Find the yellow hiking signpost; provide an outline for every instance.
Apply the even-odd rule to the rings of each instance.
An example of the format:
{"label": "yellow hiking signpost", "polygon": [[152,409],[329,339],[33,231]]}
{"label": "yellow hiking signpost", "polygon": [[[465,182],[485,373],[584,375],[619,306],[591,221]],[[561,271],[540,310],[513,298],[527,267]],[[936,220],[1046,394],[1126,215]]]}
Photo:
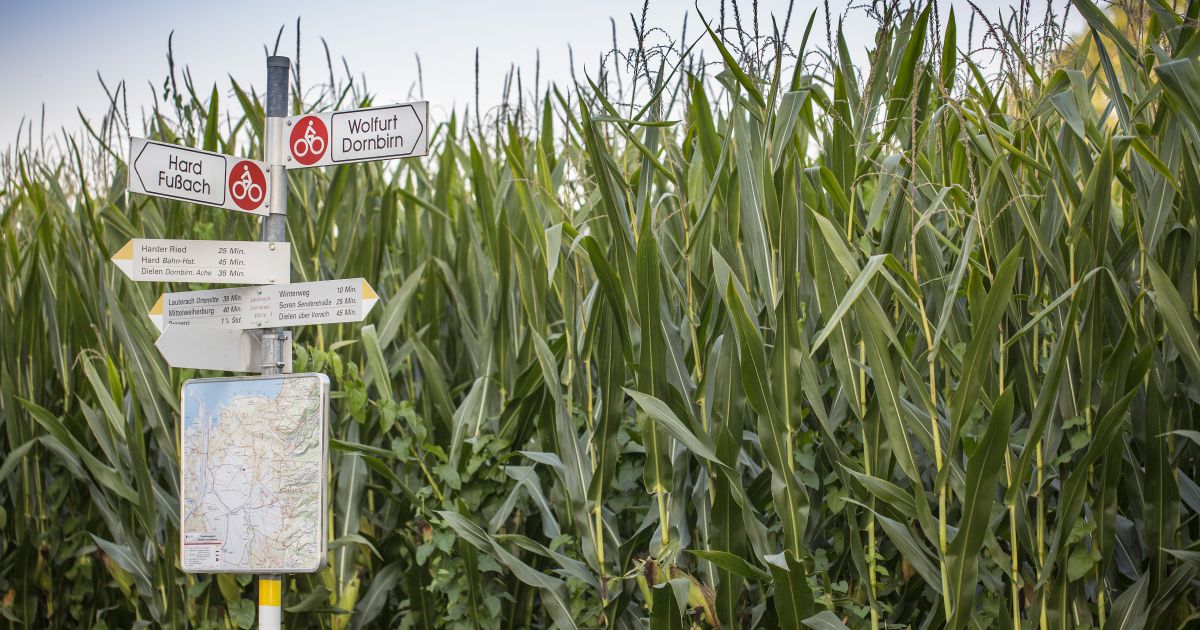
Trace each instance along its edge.
{"label": "yellow hiking signpost", "polygon": [[155,239],[131,239],[111,259],[131,280],[245,285],[239,287],[163,293],[148,315],[162,333],[155,345],[170,366],[234,372],[260,372],[261,376],[193,379],[184,384],[181,399],[181,565],[186,572],[255,574],[259,576],[259,628],[281,628],[283,573],[312,573],[324,567],[328,551],[328,378],[322,374],[292,374],[290,325],[361,322],[380,298],[363,277],[290,284],[290,246],[287,236],[287,169],[420,156],[428,153],[428,102],[419,102],[287,118],[291,60],[275,55],[267,59],[263,162],[139,138],[132,138],[128,174],[128,191],[263,216],[262,238],[259,242]]}

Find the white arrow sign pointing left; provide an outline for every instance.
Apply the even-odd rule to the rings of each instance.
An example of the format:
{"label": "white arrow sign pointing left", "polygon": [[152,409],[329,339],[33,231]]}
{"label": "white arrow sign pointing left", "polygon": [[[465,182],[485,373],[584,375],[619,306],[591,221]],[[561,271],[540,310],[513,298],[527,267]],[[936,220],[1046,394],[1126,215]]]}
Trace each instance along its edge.
{"label": "white arrow sign pointing left", "polygon": [[133,192],[195,203],[264,216],[268,214],[269,186],[268,165],[263,162],[132,137],[128,173],[128,189]]}
{"label": "white arrow sign pointing left", "polygon": [[284,242],[188,240],[167,239],[132,239],[111,258],[118,268],[134,281],[199,282],[230,284],[287,284],[290,280],[290,243]]}
{"label": "white arrow sign pointing left", "polygon": [[[175,326],[166,328],[155,344],[166,361],[171,367],[240,372],[260,372],[263,367],[262,360],[261,341],[257,335],[244,331],[196,326]],[[291,343],[281,344],[285,351],[285,373],[292,370]]]}

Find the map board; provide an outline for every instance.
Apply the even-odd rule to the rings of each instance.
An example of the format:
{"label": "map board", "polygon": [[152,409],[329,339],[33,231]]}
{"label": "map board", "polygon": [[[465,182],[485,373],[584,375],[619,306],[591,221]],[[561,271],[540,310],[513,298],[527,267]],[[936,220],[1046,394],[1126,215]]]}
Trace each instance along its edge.
{"label": "map board", "polygon": [[327,559],[326,533],[328,417],[329,380],[324,374],[307,373],[260,377],[193,379],[185,382],[182,392],[181,497],[181,558],[184,571],[196,573],[302,573],[320,571]]}

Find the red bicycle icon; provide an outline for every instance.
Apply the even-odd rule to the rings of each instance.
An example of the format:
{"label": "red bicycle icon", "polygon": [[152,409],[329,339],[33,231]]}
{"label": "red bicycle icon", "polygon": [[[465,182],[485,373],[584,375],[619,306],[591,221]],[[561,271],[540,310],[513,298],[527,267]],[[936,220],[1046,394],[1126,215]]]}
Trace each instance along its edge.
{"label": "red bicycle icon", "polygon": [[295,141],[292,148],[294,156],[303,157],[311,153],[315,155],[319,155],[323,153],[325,148],[325,140],[314,132],[313,127],[313,121],[310,120],[304,130],[303,137]]}
{"label": "red bicycle icon", "polygon": [[289,138],[289,147],[292,159],[305,166],[312,165],[319,161],[328,148],[328,130],[323,120],[316,116],[306,116],[297,122],[291,131]]}
{"label": "red bicycle icon", "polygon": [[262,200],[263,194],[263,187],[253,182],[250,172],[249,165],[244,165],[242,171],[242,175],[231,187],[231,194],[235,200],[239,200],[249,199],[250,202],[256,204]]}
{"label": "red bicycle icon", "polygon": [[254,211],[264,202],[265,198],[266,177],[261,167],[250,160],[244,160],[237,163],[232,169],[227,183],[229,194],[235,204],[244,211]]}

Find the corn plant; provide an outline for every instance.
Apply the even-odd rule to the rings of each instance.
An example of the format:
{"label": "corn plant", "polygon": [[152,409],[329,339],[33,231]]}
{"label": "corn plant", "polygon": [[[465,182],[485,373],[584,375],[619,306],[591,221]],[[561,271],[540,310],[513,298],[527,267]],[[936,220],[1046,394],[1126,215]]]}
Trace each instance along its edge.
{"label": "corn plant", "polygon": [[[771,21],[735,2],[664,44],[634,15],[634,43],[554,86],[509,75],[501,109],[449,112],[436,123],[427,160],[292,172],[288,215],[294,281],[365,276],[385,299],[366,324],[298,327],[295,369],[328,372],[333,383],[330,563],[321,573],[286,577],[285,624],[301,628],[1173,627],[1195,623],[1200,610],[1200,289],[1200,1],[1151,0],[1119,11],[1076,0],[1034,23],[1022,7],[998,18],[968,4],[942,15],[932,4],[873,3],[878,23],[865,66],[852,63],[852,42],[826,14]],[[145,314],[160,292],[204,286],[129,283],[106,259],[131,237],[256,239],[255,220],[184,203],[126,195],[124,151],[132,127],[119,84],[106,117],[74,134],[18,138],[4,157],[0,209],[0,620],[12,627],[251,627],[255,612],[249,576],[184,575],[178,563],[178,389],[195,371],[166,368]],[[170,71],[143,126],[149,137],[233,154],[260,155],[264,116],[259,93],[237,82],[203,95],[169,55]],[[293,85],[294,113],[370,105],[371,93],[328,63],[328,83]],[[1084,32],[1064,33],[1067,11],[1084,18]]]}

